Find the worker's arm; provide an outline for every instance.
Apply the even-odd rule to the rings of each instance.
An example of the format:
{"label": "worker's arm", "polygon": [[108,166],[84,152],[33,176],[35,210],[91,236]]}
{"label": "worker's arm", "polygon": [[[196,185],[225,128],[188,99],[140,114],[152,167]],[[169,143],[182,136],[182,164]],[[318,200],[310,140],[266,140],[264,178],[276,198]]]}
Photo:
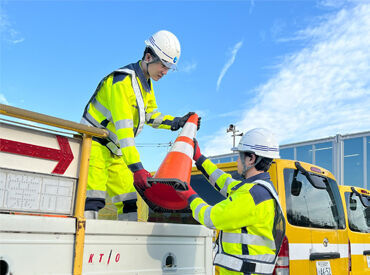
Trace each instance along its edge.
{"label": "worker's arm", "polygon": [[208,205],[206,202],[197,195],[193,196],[189,199],[190,203],[190,207],[193,213],[193,217],[200,223],[211,229],[228,230],[232,230],[273,220],[275,214],[274,207],[274,201],[266,189],[266,194],[262,189],[262,194],[258,191],[258,195],[248,191],[237,192],[213,206]]}
{"label": "worker's arm", "polygon": [[156,102],[156,101],[153,90],[151,92],[147,94],[148,99],[148,103],[145,116],[145,120],[146,124],[154,128],[165,129],[171,129],[174,120],[179,118],[168,115],[164,115],[156,109],[158,108]]}
{"label": "worker's arm", "polygon": [[231,176],[230,174],[226,173],[221,170],[207,158],[203,155],[202,155],[197,159],[196,164],[197,167],[212,185],[225,197],[227,197],[227,194],[231,192],[228,191],[234,186],[240,182],[241,181],[234,180]]}
{"label": "worker's arm", "polygon": [[129,102],[128,95],[130,95],[129,89],[132,89],[131,84],[131,77],[126,76],[123,80],[112,84],[111,92],[110,97],[110,109],[112,117],[112,121],[114,124],[122,153],[122,156],[125,162],[132,172],[137,171],[144,168],[140,160],[140,156],[135,144],[133,127],[134,129],[133,115],[131,109],[133,108]]}

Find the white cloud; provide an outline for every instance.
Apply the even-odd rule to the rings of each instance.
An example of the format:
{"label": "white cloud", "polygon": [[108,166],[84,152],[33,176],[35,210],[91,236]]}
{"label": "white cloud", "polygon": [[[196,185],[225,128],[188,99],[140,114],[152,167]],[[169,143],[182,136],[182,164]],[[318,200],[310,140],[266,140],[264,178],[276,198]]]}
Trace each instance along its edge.
{"label": "white cloud", "polygon": [[[306,29],[299,32],[298,36],[305,38],[308,45],[298,52],[285,57],[281,63],[275,76],[254,90],[255,96],[253,107],[246,110],[240,110],[244,118],[236,123],[238,129],[245,131],[257,127],[263,127],[270,128],[277,136],[282,144],[343,134],[370,130],[370,41],[369,37],[370,29],[370,4],[363,4],[349,9],[343,9],[324,19],[315,26]],[[205,153],[209,155],[228,153],[232,143],[232,138],[225,133],[226,124],[217,133],[211,134],[216,137],[206,144]]]}
{"label": "white cloud", "polygon": [[255,0],[250,0],[250,4],[249,13],[250,15],[252,13],[255,5]]}
{"label": "white cloud", "polygon": [[234,62],[237,54],[239,50],[243,44],[243,42],[241,41],[234,46],[230,53],[231,53],[231,56],[229,60],[227,61],[222,70],[217,81],[217,90],[219,90],[220,85],[223,78],[227,71]]}
{"label": "white cloud", "polygon": [[189,73],[193,71],[197,68],[197,63],[195,62],[186,62],[180,69],[181,72]]}
{"label": "white cloud", "polygon": [[13,28],[12,24],[9,20],[8,17],[3,8],[1,9],[0,10],[0,35],[1,39],[9,43],[13,44],[17,44],[22,42],[25,40],[23,36],[16,30]]}
{"label": "white cloud", "polygon": [[0,94],[0,103],[3,104],[9,105],[9,103],[3,94]]}

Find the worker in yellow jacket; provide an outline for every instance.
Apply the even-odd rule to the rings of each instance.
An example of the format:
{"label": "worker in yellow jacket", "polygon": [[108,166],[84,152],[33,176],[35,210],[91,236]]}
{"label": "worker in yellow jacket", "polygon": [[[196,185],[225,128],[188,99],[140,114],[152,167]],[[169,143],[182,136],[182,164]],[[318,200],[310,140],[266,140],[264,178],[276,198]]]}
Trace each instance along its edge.
{"label": "worker in yellow jacket", "polygon": [[106,193],[112,198],[112,202],[117,206],[118,220],[137,220],[137,194],[133,183],[139,188],[149,187],[147,179],[151,175],[144,168],[135,144],[134,138],[142,131],[144,124],[160,129],[169,129],[175,131],[184,126],[191,112],[181,118],[163,114],[158,111],[151,80],[158,81],[170,70],[175,70],[180,56],[180,44],[176,36],[171,32],[163,30],[154,34],[147,40],[142,60],[114,71],[102,79],[85,108],[82,119],[82,123],[107,130],[110,135],[105,139],[93,138],[91,150],[86,197],[85,218],[97,219],[98,211],[105,206]]}
{"label": "worker in yellow jacket", "polygon": [[188,200],[194,218],[200,223],[211,229],[216,229],[220,231],[215,247],[214,265],[219,266],[220,275],[227,274],[272,274],[276,263],[277,257],[285,232],[285,221],[276,191],[267,172],[274,158],[279,158],[279,148],[273,136],[267,129],[257,128],[246,132],[241,139],[238,147],[233,149],[239,152],[238,167],[238,173],[245,179],[241,181],[235,180],[228,174],[218,169],[216,165],[200,153],[200,149],[195,139],[194,159],[198,168],[215,188],[224,196],[224,200],[214,205],[209,205],[201,198],[195,192],[191,187],[189,192],[176,191],[182,198]]}

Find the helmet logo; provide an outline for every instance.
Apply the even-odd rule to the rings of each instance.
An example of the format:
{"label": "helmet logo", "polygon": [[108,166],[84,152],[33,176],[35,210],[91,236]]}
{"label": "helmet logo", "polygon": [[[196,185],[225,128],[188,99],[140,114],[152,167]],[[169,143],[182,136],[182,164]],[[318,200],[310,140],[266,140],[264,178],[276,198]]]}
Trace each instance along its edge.
{"label": "helmet logo", "polygon": [[176,63],[177,61],[177,57],[176,57],[173,59],[173,63]]}

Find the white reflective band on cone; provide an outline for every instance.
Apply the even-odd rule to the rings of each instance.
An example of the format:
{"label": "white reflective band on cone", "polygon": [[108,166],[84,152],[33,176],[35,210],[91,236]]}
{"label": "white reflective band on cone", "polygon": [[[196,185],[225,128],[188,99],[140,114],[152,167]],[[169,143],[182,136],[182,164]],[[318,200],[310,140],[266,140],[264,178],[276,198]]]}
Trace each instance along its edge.
{"label": "white reflective band on cone", "polygon": [[197,125],[191,122],[187,122],[184,126],[182,130],[179,135],[180,136],[184,136],[188,137],[192,139],[196,136],[197,129]]}
{"label": "white reflective band on cone", "polygon": [[193,157],[193,152],[194,154],[193,148],[190,144],[182,141],[176,141],[172,147],[170,151],[171,152],[179,152],[183,153],[189,157],[191,160]]}

